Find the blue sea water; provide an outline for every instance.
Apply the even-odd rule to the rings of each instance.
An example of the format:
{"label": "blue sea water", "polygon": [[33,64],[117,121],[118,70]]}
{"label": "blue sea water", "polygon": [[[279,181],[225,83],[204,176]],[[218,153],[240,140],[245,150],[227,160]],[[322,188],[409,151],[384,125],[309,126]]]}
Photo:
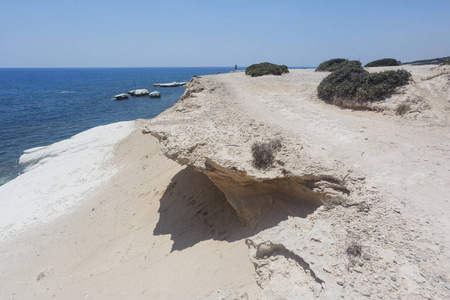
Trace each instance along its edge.
{"label": "blue sea water", "polygon": [[[0,69],[0,185],[6,183],[19,175],[23,167],[19,165],[18,161],[24,150],[35,147],[48,145],[67,138],[91,128],[115,122],[134,120],[140,118],[152,118],[176,103],[184,91],[184,87],[163,88],[151,86],[155,83],[163,83],[177,81],[189,81],[193,75],[203,75],[229,72],[233,68],[219,67],[208,68],[114,68],[46,69]],[[112,96],[138,88],[144,88],[150,91],[157,90],[161,92],[161,98],[141,97],[118,101],[111,101]]]}

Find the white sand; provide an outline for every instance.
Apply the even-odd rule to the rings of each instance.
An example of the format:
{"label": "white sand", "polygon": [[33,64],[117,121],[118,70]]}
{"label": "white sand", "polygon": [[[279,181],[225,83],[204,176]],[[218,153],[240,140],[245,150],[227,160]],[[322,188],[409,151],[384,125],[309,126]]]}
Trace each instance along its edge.
{"label": "white sand", "polygon": [[134,128],[134,122],[121,122],[103,126],[99,126],[76,135],[69,139],[58,142],[51,145],[26,150],[20,159],[20,164],[30,164],[20,176],[0,187],[0,241],[9,235],[51,220],[69,211],[94,190],[106,182],[119,170],[109,162],[113,156],[114,145],[130,134]]}
{"label": "white sand", "polygon": [[[109,168],[119,170],[106,184],[91,195],[86,197],[68,214],[14,235],[0,244],[0,299],[193,299],[210,295],[220,289],[246,291],[251,299],[255,299],[260,290],[255,281],[253,264],[248,260],[248,251],[244,241],[245,233],[234,212],[217,189],[205,175],[183,167],[161,155],[158,141],[150,135],[143,135],[140,130],[136,130],[115,147],[115,159],[108,160]],[[218,240],[218,234],[227,230],[224,234]]]}

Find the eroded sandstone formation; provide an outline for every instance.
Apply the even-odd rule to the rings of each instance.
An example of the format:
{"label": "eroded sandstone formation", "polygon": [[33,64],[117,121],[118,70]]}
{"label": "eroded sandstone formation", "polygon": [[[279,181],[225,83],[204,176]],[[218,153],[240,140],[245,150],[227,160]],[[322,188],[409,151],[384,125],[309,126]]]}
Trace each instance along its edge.
{"label": "eroded sandstone formation", "polygon": [[[194,166],[197,171],[205,173],[218,188],[222,190],[231,206],[235,209],[242,221],[252,227],[257,227],[269,214],[278,221],[289,216],[300,216],[305,217],[322,204],[324,199],[335,194],[348,194],[349,190],[344,186],[336,173],[320,164],[320,159],[312,159],[306,148],[286,133],[262,123],[256,125],[234,102],[233,94],[223,85],[219,85],[202,78],[193,78],[186,87],[186,91],[175,106],[149,122],[143,130],[158,138],[165,155],[181,164]],[[252,165],[251,146],[254,142],[267,141],[276,136],[281,140],[282,148],[277,154],[275,164],[267,170],[259,170]],[[280,211],[285,211],[284,216],[276,214]]]}
{"label": "eroded sandstone formation", "polygon": [[[186,86],[186,91],[177,104],[154,119],[148,121],[142,131],[159,138],[162,152],[168,157],[205,174],[222,192],[242,221],[254,229],[254,235],[246,238],[250,259],[255,267],[255,278],[261,289],[261,299],[333,299],[342,297],[346,299],[374,298],[385,299],[448,299],[448,269],[443,261],[449,252],[444,234],[445,218],[440,211],[449,205],[440,200],[446,192],[445,177],[448,145],[442,141],[448,140],[448,75],[443,75],[422,81],[424,69],[408,68],[413,74],[414,82],[403,88],[401,93],[376,104],[385,108],[384,114],[347,111],[323,103],[316,95],[317,86],[324,75],[310,70],[293,70],[288,75],[252,78],[240,72],[193,78]],[[265,170],[255,168],[252,163],[252,144],[275,140],[281,143],[271,167]],[[428,110],[413,110],[403,117],[394,116],[395,106],[406,101]],[[212,295],[209,299],[246,299],[243,292],[224,290]],[[336,200],[328,207],[318,207],[324,200],[332,197]],[[427,215],[426,210],[443,220]],[[430,209],[422,206],[425,198]],[[443,70],[429,69],[434,74]]]}

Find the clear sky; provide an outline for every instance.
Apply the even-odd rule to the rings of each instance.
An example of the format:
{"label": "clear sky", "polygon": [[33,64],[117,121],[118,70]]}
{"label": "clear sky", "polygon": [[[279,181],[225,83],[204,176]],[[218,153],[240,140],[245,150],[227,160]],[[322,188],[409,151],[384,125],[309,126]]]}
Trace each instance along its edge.
{"label": "clear sky", "polygon": [[112,0],[0,0],[0,67],[128,67],[215,66],[244,66],[265,61],[291,66],[316,66],[324,60],[339,57],[361,60],[363,64],[379,58],[392,57],[404,61],[450,56],[450,0],[422,1],[410,0],[406,1],[386,0],[371,1],[365,0],[350,1],[342,0],[323,1],[317,0],[275,1],[231,0],[171,1],[131,0],[126,1]]}

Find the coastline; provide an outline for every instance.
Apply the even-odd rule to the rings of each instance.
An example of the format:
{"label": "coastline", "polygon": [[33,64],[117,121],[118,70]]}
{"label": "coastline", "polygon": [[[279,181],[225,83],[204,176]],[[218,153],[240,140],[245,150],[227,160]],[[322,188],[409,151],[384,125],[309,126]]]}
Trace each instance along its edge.
{"label": "coastline", "polygon": [[[5,262],[0,277],[7,285],[0,287],[0,295],[20,299],[77,298],[130,299],[241,299],[272,299],[290,294],[327,299],[338,296],[353,298],[376,296],[382,299],[396,297],[445,299],[448,294],[444,279],[448,277],[448,217],[445,213],[448,203],[442,196],[448,192],[448,142],[448,103],[442,100],[449,94],[447,77],[439,76],[428,81],[423,76],[441,71],[427,67],[412,68],[414,81],[394,96],[378,104],[388,108],[405,101],[411,103],[413,110],[404,116],[397,116],[388,109],[382,113],[345,110],[322,102],[316,95],[317,84],[325,75],[309,70],[294,70],[288,75],[251,78],[239,73],[204,76],[191,81],[184,96],[176,105],[152,120],[135,120],[134,130],[114,146],[114,156],[108,161],[119,170],[69,213],[21,233],[1,245],[0,260]],[[264,217],[270,226],[253,230],[243,226],[231,204],[232,197],[239,201],[270,199],[271,207]],[[303,211],[305,194],[286,195],[282,172],[288,170],[287,185],[306,183],[312,192],[340,194],[349,206],[341,205],[328,209],[322,206]],[[278,164],[268,171],[257,170],[251,164],[251,143],[268,139],[281,135],[283,147],[276,157]],[[346,251],[351,236],[360,244],[362,253],[353,265]],[[223,184],[243,180],[239,187],[241,195]],[[255,204],[252,211],[260,212]]]}
{"label": "coastline", "polygon": [[95,127],[80,133],[68,139],[49,145],[25,150],[19,162],[27,166],[23,173],[16,178],[0,187],[0,210],[2,214],[0,221],[0,242],[11,235],[52,220],[70,211],[96,190],[106,183],[115,174],[119,169],[108,162],[113,158],[114,146],[131,133],[135,126],[133,121],[113,123],[108,125]]}

